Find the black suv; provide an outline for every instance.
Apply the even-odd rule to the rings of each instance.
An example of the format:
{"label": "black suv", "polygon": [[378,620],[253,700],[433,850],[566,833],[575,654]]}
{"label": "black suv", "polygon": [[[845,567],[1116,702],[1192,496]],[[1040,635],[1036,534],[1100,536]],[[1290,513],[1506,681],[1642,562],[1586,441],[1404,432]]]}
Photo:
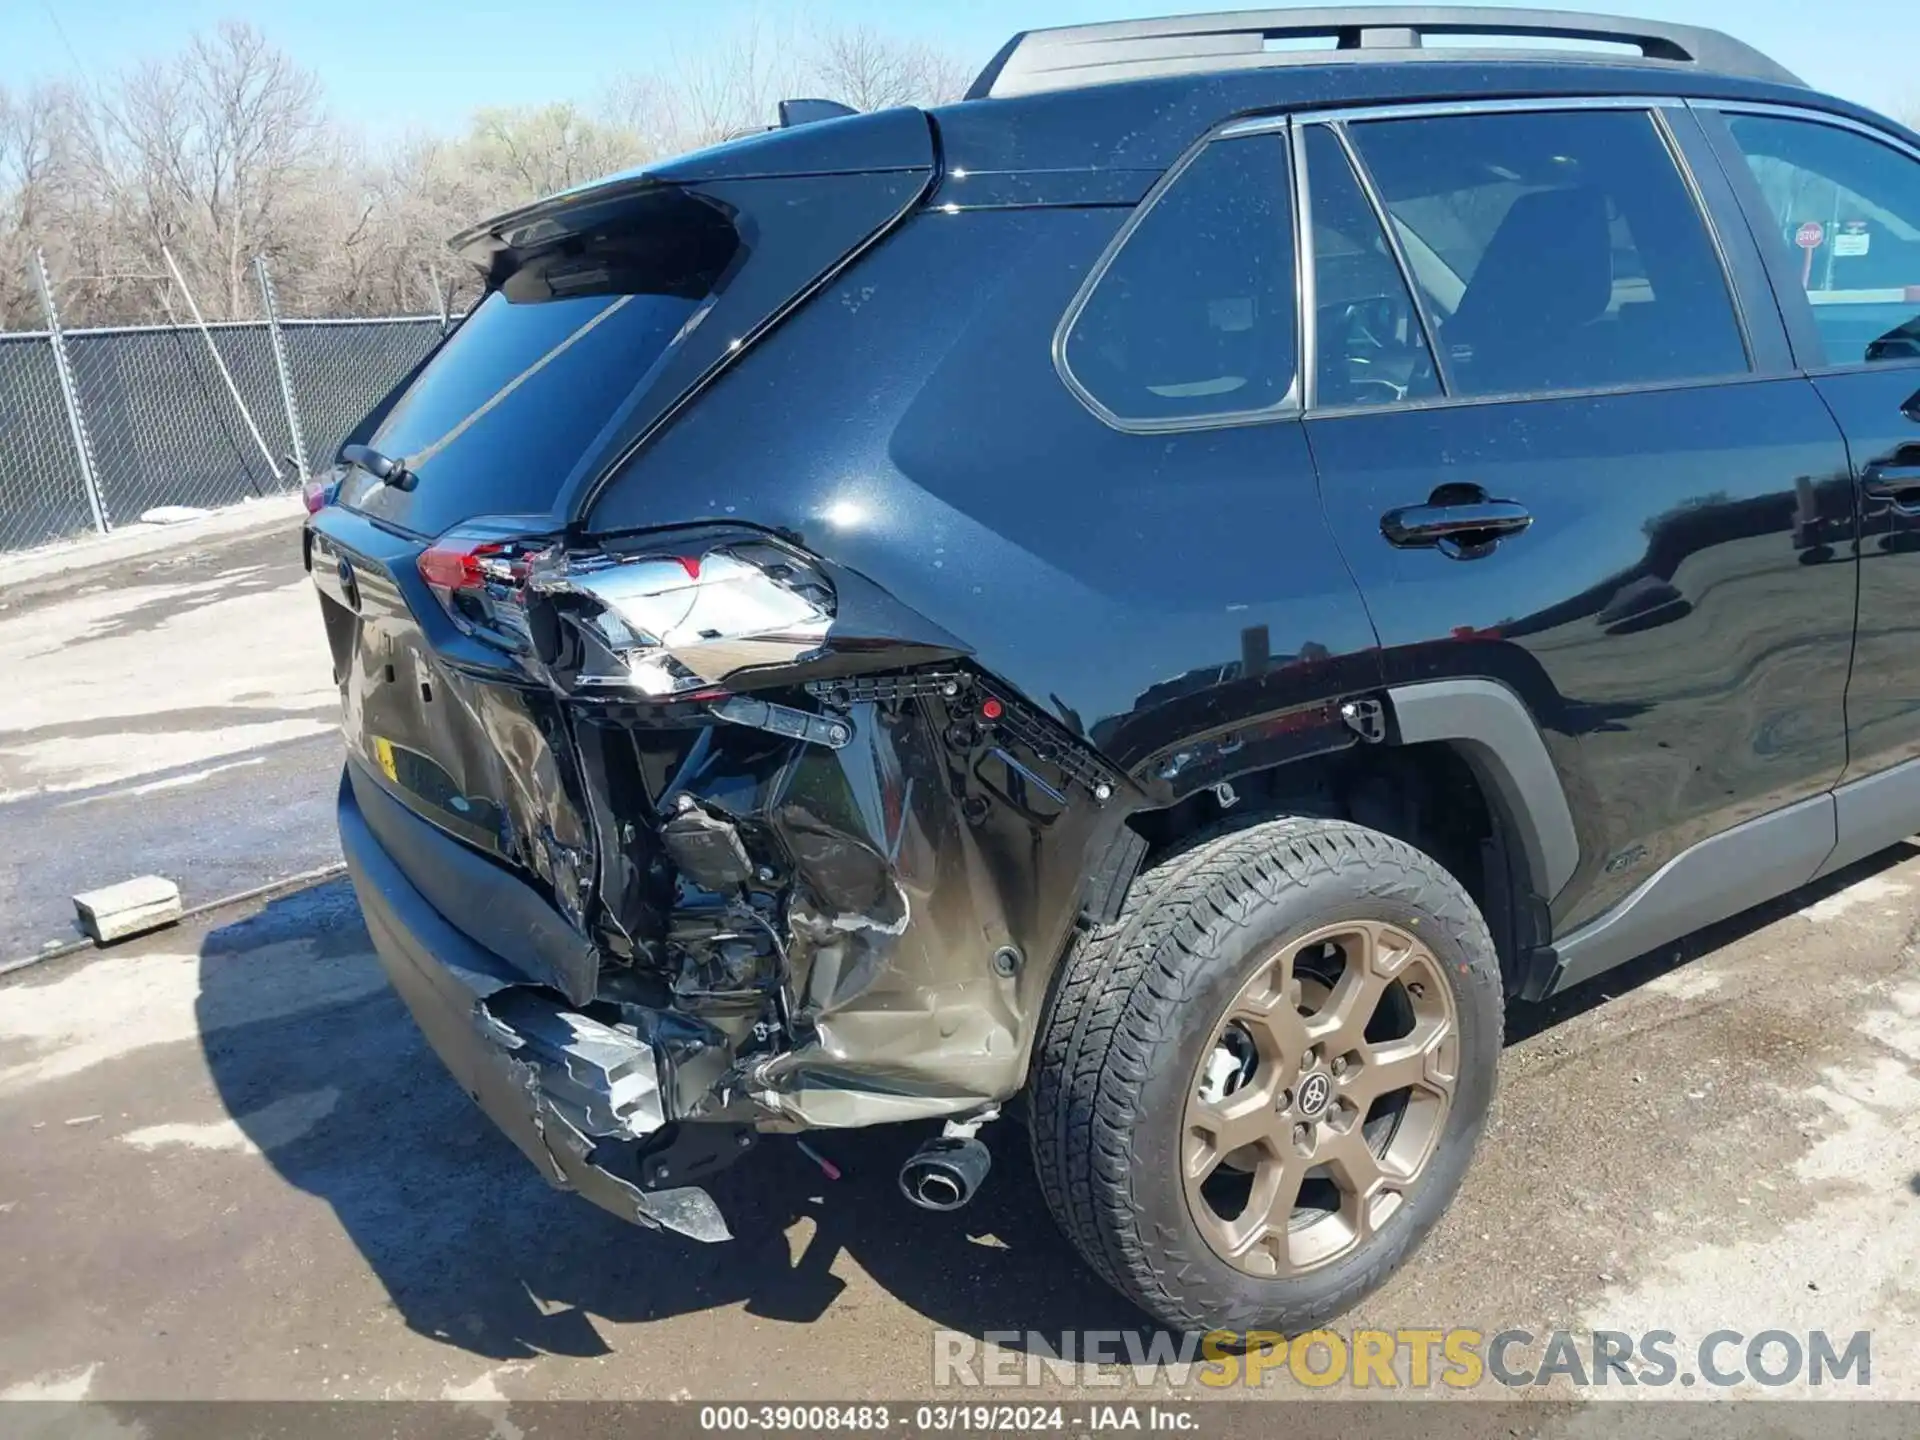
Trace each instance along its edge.
{"label": "black suv", "polygon": [[1089,1264],[1168,1326],[1299,1329],[1338,1313],[1395,1269],[1453,1198],[1488,1114],[1507,998],[1537,999],[1892,843],[1920,816],[1920,137],[1797,80],[1726,36],[1658,23],[1506,10],[1272,11],[1025,33],[1004,48],[961,104],[862,115],[796,102],[780,128],[561,194],[460,236],[486,298],[345,445],[305,534],[346,707],[341,837],[370,930],[398,989],[450,1070],[549,1178],[624,1216],[712,1240],[728,1233],[705,1177],[779,1134],[913,1120],[900,1185],[922,1207],[964,1204],[989,1168],[980,1125],[1017,1109],[1049,1204]]}

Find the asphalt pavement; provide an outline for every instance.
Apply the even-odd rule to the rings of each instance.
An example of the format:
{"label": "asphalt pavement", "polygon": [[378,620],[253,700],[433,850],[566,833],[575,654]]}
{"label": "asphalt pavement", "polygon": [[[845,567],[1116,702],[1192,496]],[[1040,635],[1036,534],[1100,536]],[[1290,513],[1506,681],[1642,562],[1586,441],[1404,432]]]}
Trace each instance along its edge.
{"label": "asphalt pavement", "polygon": [[339,860],[330,811],[339,771],[338,702],[315,598],[301,564],[298,519],[277,513],[248,531],[188,537],[168,548],[55,571],[0,588],[0,959],[0,964],[76,938],[70,895],[148,872],[176,880],[189,906]]}
{"label": "asphalt pavement", "polygon": [[[383,980],[346,883],[336,880],[234,908],[111,950],[56,959],[0,980],[0,1382],[0,1398],[439,1398],[495,1407],[510,1436],[514,1403],[549,1397],[760,1399],[943,1396],[936,1356],[957,1342],[1024,1362],[1032,1332],[1109,1331],[1152,1344],[1140,1316],[1083,1269],[1044,1213],[1014,1120],[988,1127],[996,1165],[978,1202],[948,1217],[909,1209],[893,1174],[917,1136],[888,1130],[817,1137],[844,1177],[833,1182],[786,1140],[765,1143],[719,1187],[739,1239],[712,1248],[631,1227],[544,1185],[441,1070]],[[1717,1329],[1873,1336],[1871,1396],[1920,1400],[1920,848],[1902,847],[1539,1007],[1515,1007],[1493,1128],[1458,1203],[1410,1265],[1341,1328],[1664,1329],[1691,1343]],[[173,866],[193,899],[309,868],[336,853],[327,809],[338,764],[326,659],[291,535],[283,530],[125,562],[127,573],[71,575],[54,591],[0,594],[1,916],[10,952],[60,934],[67,888]],[[1031,1394],[1103,1399],[1135,1387],[1197,1395],[1189,1380],[1098,1365],[1043,1365]],[[1540,1433],[1504,1404],[1475,1411],[1465,1433]],[[1278,1400],[1311,1394],[1281,1370],[1256,1395]],[[1751,1378],[1725,1394],[1812,1394],[1804,1381],[1769,1387]],[[1475,1389],[1505,1399],[1566,1391],[1561,1381],[1531,1390]]]}

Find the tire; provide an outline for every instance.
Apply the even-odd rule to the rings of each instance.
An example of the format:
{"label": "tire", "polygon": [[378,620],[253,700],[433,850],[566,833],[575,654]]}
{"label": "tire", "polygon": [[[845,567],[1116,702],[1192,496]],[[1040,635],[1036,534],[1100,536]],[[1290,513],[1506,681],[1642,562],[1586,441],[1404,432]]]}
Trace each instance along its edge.
{"label": "tire", "polygon": [[[1429,856],[1384,834],[1339,821],[1289,817],[1205,840],[1141,875],[1118,921],[1084,936],[1060,967],[1035,1052],[1028,1097],[1034,1165],[1047,1201],[1062,1230],[1093,1269],[1160,1323],[1178,1331],[1273,1329],[1291,1335],[1319,1327],[1378,1287],[1402,1264],[1453,1199],[1485,1126],[1502,1042],[1503,994],[1499,963],[1485,922],[1459,883]],[[1399,1102],[1366,1098],[1390,1073],[1368,1065],[1391,1048],[1367,1043],[1344,1073],[1372,1078],[1343,1112],[1338,1098],[1317,1127],[1290,1128],[1288,1105],[1325,1104],[1326,1086],[1294,1071],[1300,1090],[1278,1089],[1277,1124],[1309,1165],[1323,1134],[1342,1145],[1386,1119],[1390,1154],[1416,1104],[1441,1116],[1408,1133],[1425,1157],[1406,1184],[1368,1190],[1327,1231],[1352,1247],[1306,1267],[1295,1264],[1301,1215],[1325,1214],[1276,1201],[1260,1244],[1232,1263],[1201,1223],[1220,1223],[1186,1177],[1229,1139],[1190,1125],[1196,1078],[1221,1047],[1223,1017],[1255,986],[1270,986],[1275,1027],[1293,1026],[1309,965],[1344,965],[1368,934],[1382,937],[1354,984],[1401,985],[1425,1006],[1449,1002],[1454,1038],[1431,1078],[1451,1086],[1450,1099],[1418,1079]],[[1290,1175],[1287,1139],[1235,1151],[1227,1173]],[[1445,984],[1370,979],[1412,952],[1393,947],[1415,936],[1422,975]],[[1288,947],[1320,932],[1363,923],[1354,941],[1316,942],[1294,956]],[[1263,1051],[1242,1085],[1267,1084]],[[1265,1118],[1264,1095],[1248,1090],[1246,1108]],[[1330,1184],[1325,1167],[1298,1192]],[[1271,1262],[1277,1274],[1249,1274],[1249,1267]],[[1375,1114],[1398,1102],[1403,1118]]]}

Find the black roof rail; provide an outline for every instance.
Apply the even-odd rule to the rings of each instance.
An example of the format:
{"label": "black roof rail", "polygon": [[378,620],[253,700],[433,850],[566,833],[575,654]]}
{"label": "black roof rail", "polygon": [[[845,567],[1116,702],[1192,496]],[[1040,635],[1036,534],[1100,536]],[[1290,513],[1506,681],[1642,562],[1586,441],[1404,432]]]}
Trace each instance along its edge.
{"label": "black roof rail", "polygon": [[[1525,38],[1631,46],[1645,59],[1728,75],[1800,86],[1803,81],[1756,49],[1718,31],[1673,23],[1576,12],[1481,7],[1369,6],[1281,9],[1181,16],[1029,31],[1014,35],[975,80],[966,99],[1004,97],[1158,76],[1344,60],[1376,62],[1415,59],[1514,60],[1529,52],[1508,48],[1423,50],[1423,39],[1430,36]],[[1268,49],[1269,42],[1331,40],[1324,48]],[[1614,58],[1553,48],[1544,52],[1557,60]]]}

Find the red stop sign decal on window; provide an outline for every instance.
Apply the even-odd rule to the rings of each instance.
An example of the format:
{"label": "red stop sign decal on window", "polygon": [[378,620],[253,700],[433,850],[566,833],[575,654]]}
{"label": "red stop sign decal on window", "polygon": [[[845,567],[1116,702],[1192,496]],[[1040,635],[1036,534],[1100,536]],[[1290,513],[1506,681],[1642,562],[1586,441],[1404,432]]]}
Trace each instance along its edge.
{"label": "red stop sign decal on window", "polygon": [[1797,230],[1795,239],[1798,247],[1810,251],[1818,249],[1824,243],[1825,235],[1824,227],[1817,221],[1808,221],[1801,224]]}

